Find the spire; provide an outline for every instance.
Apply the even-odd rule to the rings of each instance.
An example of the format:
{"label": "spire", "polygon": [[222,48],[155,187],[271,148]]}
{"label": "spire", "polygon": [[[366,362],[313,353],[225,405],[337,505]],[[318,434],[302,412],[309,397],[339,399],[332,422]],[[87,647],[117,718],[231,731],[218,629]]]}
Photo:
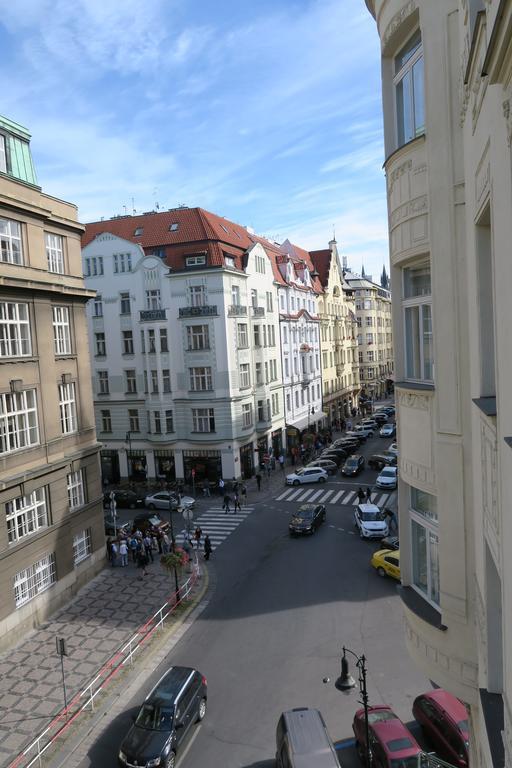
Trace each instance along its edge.
{"label": "spire", "polygon": [[380,282],[381,282],[381,287],[387,290],[389,289],[389,277],[388,277],[385,265],[383,265],[383,269]]}
{"label": "spire", "polygon": [[364,267],[364,263],[362,266],[361,275],[361,277],[365,278],[366,276]]}

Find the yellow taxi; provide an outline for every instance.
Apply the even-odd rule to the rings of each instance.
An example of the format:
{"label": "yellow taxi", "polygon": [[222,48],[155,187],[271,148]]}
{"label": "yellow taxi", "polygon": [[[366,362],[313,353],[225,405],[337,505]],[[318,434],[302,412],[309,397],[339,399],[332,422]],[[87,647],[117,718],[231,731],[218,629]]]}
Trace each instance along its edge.
{"label": "yellow taxi", "polygon": [[400,559],[399,550],[382,549],[375,552],[371,560],[371,565],[376,569],[378,574],[383,577],[387,575],[400,581]]}

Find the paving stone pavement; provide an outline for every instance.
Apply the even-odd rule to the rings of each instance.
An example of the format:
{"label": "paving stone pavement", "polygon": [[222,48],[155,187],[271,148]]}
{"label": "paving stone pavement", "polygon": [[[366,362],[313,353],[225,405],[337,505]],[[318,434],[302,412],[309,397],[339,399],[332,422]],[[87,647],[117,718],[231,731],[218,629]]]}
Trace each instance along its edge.
{"label": "paving stone pavement", "polygon": [[138,569],[131,563],[125,568],[107,567],[79,592],[72,602],[58,611],[43,625],[29,634],[20,644],[0,655],[0,767],[7,766],[16,756],[64,705],[60,657],[56,654],[56,637],[65,637],[68,655],[64,659],[67,700],[71,700],[133,632],[150,618],[173,592],[170,574],[164,571],[155,557],[155,563],[148,566],[148,576],[140,581]]}

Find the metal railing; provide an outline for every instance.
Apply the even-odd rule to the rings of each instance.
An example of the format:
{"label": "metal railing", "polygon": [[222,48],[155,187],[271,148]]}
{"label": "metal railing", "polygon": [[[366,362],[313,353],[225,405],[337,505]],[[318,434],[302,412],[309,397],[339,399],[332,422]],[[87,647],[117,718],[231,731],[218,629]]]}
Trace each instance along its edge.
{"label": "metal railing", "polygon": [[166,309],[151,309],[149,310],[140,310],[140,321],[157,321],[166,320]]}
{"label": "metal railing", "polygon": [[201,570],[196,552],[194,552],[194,560],[189,578],[179,588],[179,600],[174,593],[132,636],[100,669],[92,680],[79,692],[71,700],[51,721],[43,731],[9,764],[8,768],[29,768],[37,763],[42,766],[41,757],[85,711],[94,711],[95,698],[105,689],[107,685],[126,664],[133,664],[133,656],[152,636],[155,631],[163,627],[164,622],[183,602],[190,594],[195,584],[201,576]]}
{"label": "metal railing", "polygon": [[179,307],[179,317],[183,318],[199,316],[213,316],[218,314],[216,305],[203,305],[199,306]]}
{"label": "metal railing", "polygon": [[247,316],[247,306],[239,305],[230,305],[228,308],[228,316]]}

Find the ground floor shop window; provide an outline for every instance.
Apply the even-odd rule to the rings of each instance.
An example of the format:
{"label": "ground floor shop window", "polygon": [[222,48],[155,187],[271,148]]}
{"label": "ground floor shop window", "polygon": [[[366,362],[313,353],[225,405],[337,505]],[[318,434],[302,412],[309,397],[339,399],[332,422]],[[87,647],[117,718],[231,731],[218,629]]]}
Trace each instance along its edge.
{"label": "ground floor shop window", "polygon": [[104,484],[117,484],[120,480],[120,474],[119,457],[117,451],[109,450],[103,450],[100,455],[102,478]]}
{"label": "ground floor shop window", "polygon": [[194,470],[194,480],[195,484],[205,479],[211,482],[217,483],[222,474],[222,463],[220,451],[197,450],[199,451],[183,451],[183,459],[185,479],[187,483],[192,484],[192,470]]}

